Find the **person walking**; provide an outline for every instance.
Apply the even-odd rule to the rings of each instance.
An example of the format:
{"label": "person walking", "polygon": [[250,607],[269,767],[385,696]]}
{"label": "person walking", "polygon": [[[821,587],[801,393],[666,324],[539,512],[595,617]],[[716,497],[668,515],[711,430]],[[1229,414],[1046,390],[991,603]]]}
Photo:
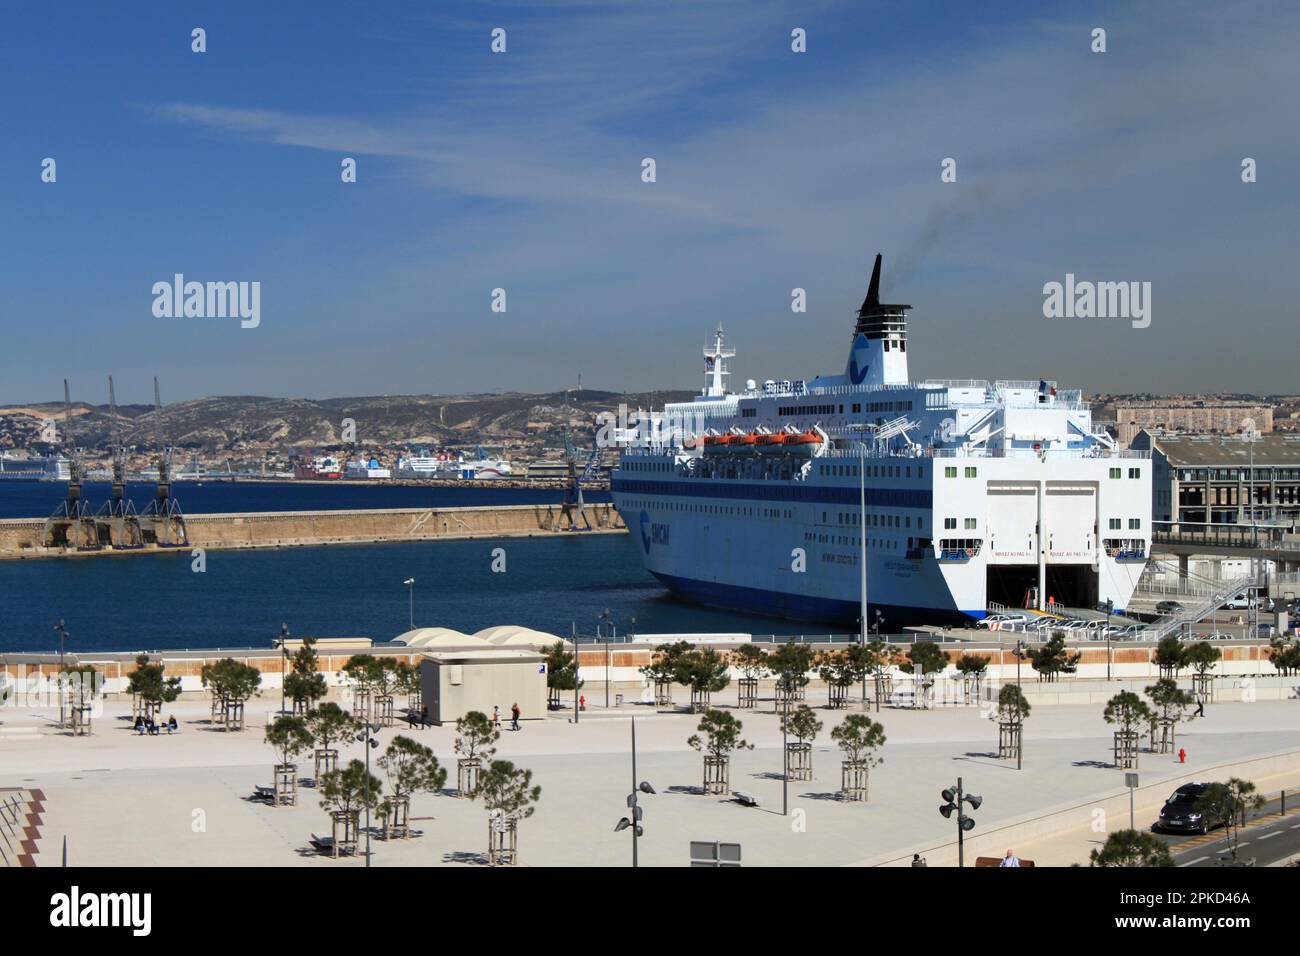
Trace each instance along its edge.
{"label": "person walking", "polygon": [[499,710],[498,706],[494,705],[493,711],[492,722],[494,728],[499,730],[501,724]]}
{"label": "person walking", "polygon": [[1202,695],[1198,695],[1196,716],[1201,717],[1205,716],[1205,697],[1203,693]]}
{"label": "person walking", "polygon": [[428,725],[429,721],[429,713],[427,705],[423,705],[421,711],[421,729],[425,729]]}
{"label": "person walking", "polygon": [[521,714],[521,710],[517,702],[511,706],[511,730],[516,731],[520,730],[519,722]]}

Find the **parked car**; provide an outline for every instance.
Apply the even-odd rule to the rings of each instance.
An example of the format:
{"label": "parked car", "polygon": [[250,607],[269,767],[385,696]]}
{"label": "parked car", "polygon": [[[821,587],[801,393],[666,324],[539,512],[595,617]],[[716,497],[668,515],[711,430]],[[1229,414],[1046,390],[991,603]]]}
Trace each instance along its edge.
{"label": "parked car", "polygon": [[1232,597],[1219,607],[1222,610],[1242,610],[1249,609],[1252,605],[1248,592],[1243,591]]}
{"label": "parked car", "polygon": [[1222,812],[1208,814],[1196,808],[1197,802],[1208,788],[1209,784],[1194,782],[1179,786],[1165,803],[1153,828],[1159,831],[1174,831],[1208,833],[1210,829],[1223,825],[1226,821],[1226,813]]}
{"label": "parked car", "polygon": [[1156,613],[1161,614],[1172,615],[1180,612],[1184,609],[1182,604],[1173,600],[1160,601],[1156,606]]}
{"label": "parked car", "polygon": [[1134,640],[1141,640],[1147,631],[1147,625],[1139,623],[1134,623],[1121,628],[1116,636],[1121,639]]}
{"label": "parked car", "polygon": [[977,622],[977,627],[984,627],[991,630],[1013,629],[1028,622],[1028,616],[1020,614],[996,614],[987,617]]}

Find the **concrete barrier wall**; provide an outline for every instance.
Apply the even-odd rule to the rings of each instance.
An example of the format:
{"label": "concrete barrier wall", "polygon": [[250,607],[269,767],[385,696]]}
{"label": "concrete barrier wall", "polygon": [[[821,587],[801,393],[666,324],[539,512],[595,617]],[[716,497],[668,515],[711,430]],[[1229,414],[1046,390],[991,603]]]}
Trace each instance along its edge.
{"label": "concrete barrier wall", "polygon": [[[232,549],[321,545],[325,544],[431,540],[443,538],[511,536],[553,532],[560,528],[562,513],[559,504],[421,509],[396,509],[187,515],[186,526],[190,546],[208,549]],[[100,554],[128,555],[141,551],[112,551],[69,552],[62,549],[41,547],[45,519],[15,519],[0,521],[0,558]],[[588,505],[589,521],[599,530],[626,530],[611,503]]]}

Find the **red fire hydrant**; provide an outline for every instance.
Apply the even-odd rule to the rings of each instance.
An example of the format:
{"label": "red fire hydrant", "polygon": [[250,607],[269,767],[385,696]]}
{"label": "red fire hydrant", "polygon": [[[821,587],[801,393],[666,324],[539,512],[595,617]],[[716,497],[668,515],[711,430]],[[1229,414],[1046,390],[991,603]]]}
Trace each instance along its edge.
{"label": "red fire hydrant", "polygon": [[1180,748],[1178,754],[1180,764],[1185,763],[1186,753],[1185,749]]}

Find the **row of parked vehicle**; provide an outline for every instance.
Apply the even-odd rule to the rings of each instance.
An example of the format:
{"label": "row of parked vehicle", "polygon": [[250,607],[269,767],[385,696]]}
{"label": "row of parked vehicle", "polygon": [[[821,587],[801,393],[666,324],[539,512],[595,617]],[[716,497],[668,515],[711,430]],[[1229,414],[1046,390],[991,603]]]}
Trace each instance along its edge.
{"label": "row of parked vehicle", "polygon": [[1062,632],[1068,637],[1092,640],[1142,640],[1148,626],[1138,623],[1124,625],[1109,623],[1103,620],[1090,620],[1050,614],[1024,614],[1016,612],[989,615],[976,623],[976,627],[989,630],[1021,632],[1039,634],[1045,637],[1052,631]]}

